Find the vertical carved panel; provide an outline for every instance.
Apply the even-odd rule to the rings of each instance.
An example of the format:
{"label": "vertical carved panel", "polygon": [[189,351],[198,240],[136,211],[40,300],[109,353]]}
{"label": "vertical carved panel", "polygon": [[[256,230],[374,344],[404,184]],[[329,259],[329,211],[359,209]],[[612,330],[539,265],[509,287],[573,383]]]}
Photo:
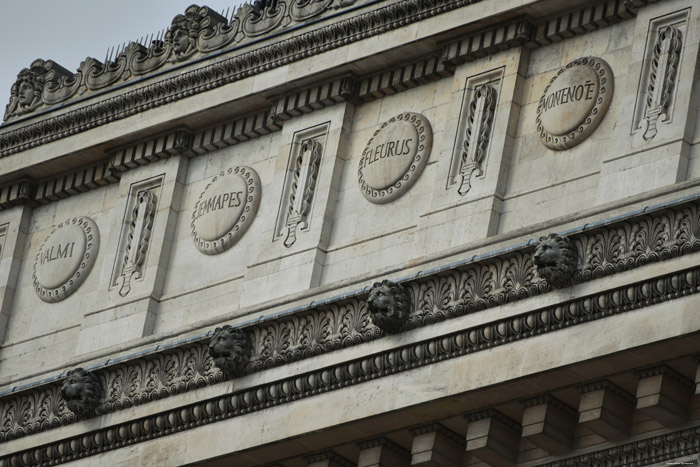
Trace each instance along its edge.
{"label": "vertical carved panel", "polygon": [[663,113],[662,122],[668,120],[667,109],[671,99],[671,95],[676,79],[682,46],[680,30],[672,25],[659,31],[654,49],[647,93],[647,106],[645,115],[646,129],[643,136],[645,140],[652,140],[657,135],[657,121]]}
{"label": "vertical carved panel", "polygon": [[309,229],[314,196],[318,180],[325,141],[328,130],[328,123],[317,126],[300,131],[294,134],[284,182],[281,200],[273,240],[277,240],[284,237],[283,245],[290,249],[295,243],[300,232]]}
{"label": "vertical carved panel", "polygon": [[461,181],[458,191],[461,196],[466,195],[471,187],[471,176],[476,170],[476,176],[480,176],[483,172],[481,165],[486,151],[493,122],[496,100],[496,92],[494,87],[488,84],[483,84],[476,89],[469,110],[470,115],[463,145],[460,171]]}
{"label": "vertical carved panel", "polygon": [[464,97],[460,114],[455,143],[448,179],[447,188],[457,185],[457,191],[463,197],[471,190],[474,178],[483,176],[485,171],[485,164],[488,153],[490,139],[494,123],[499,91],[504,69],[500,68],[468,78],[466,83]]}
{"label": "vertical carved panel", "polygon": [[145,190],[138,194],[136,205],[132,212],[131,221],[129,224],[129,231],[125,254],[123,260],[123,268],[121,273],[122,285],[119,292],[120,296],[125,296],[131,291],[131,278],[139,279],[142,275],[155,214],[155,196],[151,191]]}
{"label": "vertical carved panel", "polygon": [[294,162],[293,180],[288,201],[289,206],[287,216],[286,226],[288,230],[284,245],[290,247],[296,242],[296,231],[299,224],[303,229],[307,224],[308,216],[318,175],[321,157],[321,144],[313,139],[304,141],[299,155]]}
{"label": "vertical carved panel", "polygon": [[123,298],[131,292],[134,281],[143,280],[148,252],[151,242],[151,237],[157,209],[158,197],[163,180],[163,175],[132,184],[129,191],[126,207],[110,284],[110,289],[119,287],[119,293]]}
{"label": "vertical carved panel", "polygon": [[648,142],[654,139],[661,129],[660,124],[671,124],[679,85],[679,79],[682,62],[682,53],[688,22],[689,9],[685,9],[660,17],[650,20],[646,41],[644,59],[641,69],[633,120],[632,134],[641,132],[643,139]]}

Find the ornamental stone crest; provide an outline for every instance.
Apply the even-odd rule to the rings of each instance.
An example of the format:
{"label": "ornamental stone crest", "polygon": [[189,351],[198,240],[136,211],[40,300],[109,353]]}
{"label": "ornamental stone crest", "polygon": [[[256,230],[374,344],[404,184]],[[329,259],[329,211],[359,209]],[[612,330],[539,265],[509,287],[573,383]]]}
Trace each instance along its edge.
{"label": "ornamental stone crest", "polygon": [[88,217],[78,217],[65,221],[54,228],[42,245],[36,256],[33,267],[33,284],[38,295],[44,302],[58,302],[68,297],[82,284],[93,267],[99,248],[99,232],[96,224]]}
{"label": "ornamental stone crest", "polygon": [[195,205],[192,213],[191,232],[195,245],[201,252],[210,255],[221,253],[235,244],[243,235],[250,226],[257,212],[260,203],[261,191],[261,183],[258,175],[252,168],[244,166],[238,166],[221,172],[210,181],[200,195]]}
{"label": "ornamental stone crest", "polygon": [[360,160],[358,171],[358,180],[362,194],[369,201],[376,204],[382,204],[395,200],[404,194],[416,181],[427,164],[432,146],[432,130],[429,122],[422,114],[407,112],[398,115],[383,123],[368,142]]}
{"label": "ornamental stone crest", "polygon": [[572,61],[559,71],[550,81],[539,101],[536,120],[538,133],[543,144],[552,150],[564,150],[574,147],[588,137],[601,122],[610,104],[614,89],[614,78],[611,68],[604,60],[594,57],[586,57]]}

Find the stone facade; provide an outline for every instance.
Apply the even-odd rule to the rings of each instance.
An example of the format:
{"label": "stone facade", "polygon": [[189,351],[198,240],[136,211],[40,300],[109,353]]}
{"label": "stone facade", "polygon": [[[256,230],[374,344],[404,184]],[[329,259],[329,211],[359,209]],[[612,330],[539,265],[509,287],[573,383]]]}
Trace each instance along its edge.
{"label": "stone facade", "polygon": [[103,63],[88,57],[74,74],[50,60],[36,60],[18,74],[0,133],[0,465],[128,465],[433,466],[646,465],[700,462],[700,248],[700,62],[700,15],[692,0],[518,1],[468,0],[264,0],[243,7],[229,19],[196,4],[174,18],[166,35],[146,44],[133,43]]}

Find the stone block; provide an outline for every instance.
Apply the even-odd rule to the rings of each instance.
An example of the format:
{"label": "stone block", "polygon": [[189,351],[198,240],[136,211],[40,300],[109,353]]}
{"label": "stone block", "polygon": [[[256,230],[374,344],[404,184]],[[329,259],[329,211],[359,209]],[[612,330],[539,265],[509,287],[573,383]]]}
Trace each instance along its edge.
{"label": "stone block", "polygon": [[461,465],[464,454],[464,442],[460,436],[439,424],[433,424],[414,429],[412,432],[414,436],[411,449],[411,465],[423,467],[457,467]]}
{"label": "stone block", "polygon": [[305,457],[307,463],[307,467],[351,467],[354,465],[346,459],[338,455],[331,451],[319,453]]}
{"label": "stone block", "polygon": [[691,411],[690,404],[693,393],[691,381],[667,366],[661,366],[637,372],[639,378],[636,395],[636,409],[665,426],[676,426],[686,422]]}
{"label": "stone block", "polygon": [[466,450],[470,457],[475,456],[488,464],[496,466],[515,466],[520,438],[520,427],[518,423],[495,410],[490,409],[485,411],[471,414],[466,417],[469,423],[466,438]]}
{"label": "stone block", "polygon": [[406,467],[410,466],[411,456],[409,452],[386,438],[382,438],[384,437],[358,443],[358,447],[361,449],[358,460],[358,467]]}
{"label": "stone block", "polygon": [[581,387],[581,397],[578,410],[579,416],[578,422],[609,441],[618,441],[624,439],[629,435],[634,409],[634,399],[630,394],[614,384],[604,380]]}
{"label": "stone block", "polygon": [[574,432],[577,420],[575,410],[554,397],[547,395],[528,400],[523,402],[525,408],[523,412],[522,427],[522,437],[550,453],[559,455],[567,453],[572,447]]}

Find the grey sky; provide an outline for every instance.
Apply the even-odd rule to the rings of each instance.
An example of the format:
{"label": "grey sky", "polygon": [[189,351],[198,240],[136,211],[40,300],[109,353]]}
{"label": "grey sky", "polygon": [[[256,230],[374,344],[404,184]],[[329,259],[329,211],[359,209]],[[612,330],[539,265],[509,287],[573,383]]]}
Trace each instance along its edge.
{"label": "grey sky", "polygon": [[[186,9],[193,1],[187,0],[0,0],[0,41],[3,45],[0,72],[0,115],[4,114],[5,106],[9,103],[10,89],[21,69],[27,67],[37,58],[54,61],[73,72],[86,57],[91,56],[103,61],[108,48],[158,31],[169,26],[173,17]],[[229,7],[233,10],[242,4],[243,0],[207,0],[200,3],[220,12]]]}

